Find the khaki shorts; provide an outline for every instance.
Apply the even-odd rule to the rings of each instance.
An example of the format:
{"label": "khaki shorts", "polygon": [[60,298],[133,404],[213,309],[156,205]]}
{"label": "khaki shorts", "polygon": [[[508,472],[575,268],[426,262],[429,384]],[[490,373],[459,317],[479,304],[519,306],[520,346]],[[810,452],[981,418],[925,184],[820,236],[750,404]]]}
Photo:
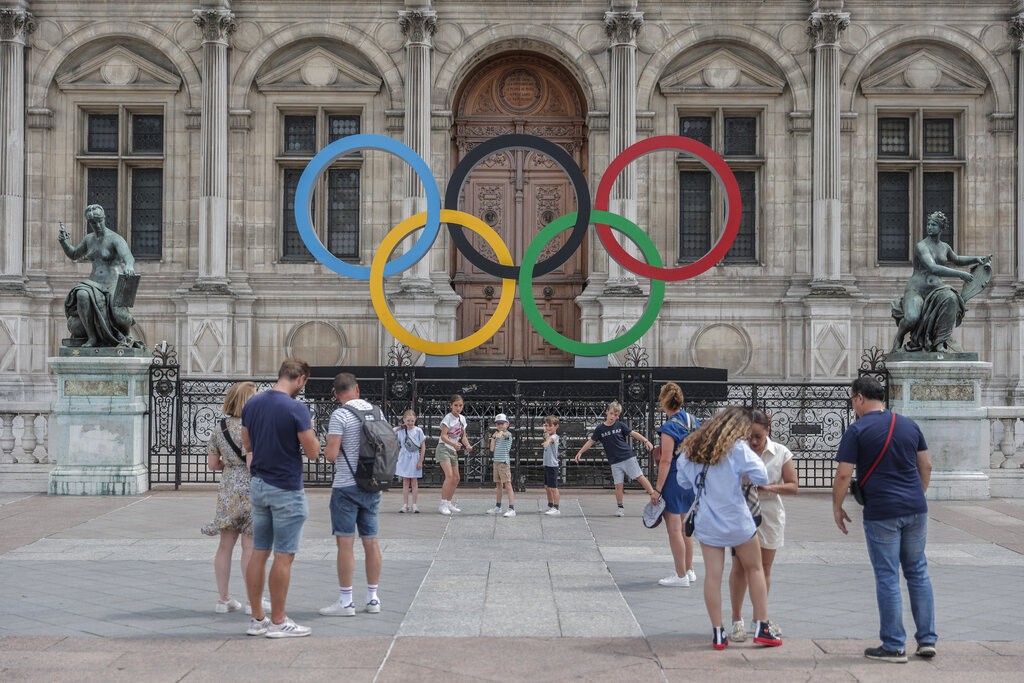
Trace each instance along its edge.
{"label": "khaki shorts", "polygon": [[493,478],[495,483],[511,483],[511,474],[510,463],[502,462],[493,462]]}
{"label": "khaki shorts", "polygon": [[458,456],[456,451],[450,446],[440,441],[439,442],[435,450],[435,460],[437,463],[448,462],[458,465]]}

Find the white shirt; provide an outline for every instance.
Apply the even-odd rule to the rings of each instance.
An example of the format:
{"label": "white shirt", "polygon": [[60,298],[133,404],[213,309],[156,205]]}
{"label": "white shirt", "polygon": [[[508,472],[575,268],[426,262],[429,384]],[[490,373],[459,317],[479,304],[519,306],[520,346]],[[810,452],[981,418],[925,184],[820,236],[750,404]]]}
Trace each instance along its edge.
{"label": "white shirt", "polygon": [[[361,421],[354,413],[339,407],[331,414],[327,435],[340,435],[342,439],[341,448],[335,463],[335,469],[332,487],[337,489],[356,485],[353,474],[357,466],[359,453],[361,433]],[[344,404],[359,410],[368,410],[372,408],[372,404],[364,400],[356,398],[349,401]]]}

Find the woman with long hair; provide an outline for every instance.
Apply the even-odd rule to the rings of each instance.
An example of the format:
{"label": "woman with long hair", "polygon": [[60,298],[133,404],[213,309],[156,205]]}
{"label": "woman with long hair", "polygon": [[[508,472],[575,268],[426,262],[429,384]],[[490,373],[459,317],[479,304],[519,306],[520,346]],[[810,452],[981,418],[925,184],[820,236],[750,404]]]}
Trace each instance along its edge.
{"label": "woman with long hair", "polygon": [[734,548],[736,557],[744,566],[754,611],[755,643],[766,646],[780,646],[783,640],[767,617],[767,590],[755,522],[747,506],[741,486],[745,478],[755,485],[768,484],[768,476],[762,460],[747,444],[752,424],[752,414],[749,408],[730,407],[717,414],[683,441],[684,460],[677,466],[679,483],[682,487],[695,489],[698,497],[694,520],[695,535],[700,543],[705,567],[704,599],[713,628],[713,647],[717,650],[726,649],[729,639],[723,626],[721,588],[726,547]]}
{"label": "woman with long hair", "polygon": [[[241,603],[231,597],[228,589],[231,570],[231,562],[235,543],[241,538],[242,551],[240,564],[243,578],[253,550],[253,526],[249,495],[251,477],[242,451],[241,416],[244,404],[256,394],[257,388],[253,382],[246,381],[233,384],[227,392],[222,411],[224,417],[216,422],[208,444],[208,466],[210,470],[222,472],[214,521],[200,529],[204,535],[219,536],[219,544],[214,559],[214,567],[219,599],[215,606],[215,613],[227,613],[241,609]],[[269,609],[269,603],[264,598],[264,609]],[[251,607],[247,603],[246,612],[251,614]]]}
{"label": "woman with long hair", "polygon": [[[785,511],[780,495],[796,495],[799,487],[797,471],[792,461],[794,455],[787,447],[770,439],[771,427],[771,417],[762,411],[755,409],[752,413],[752,425],[748,445],[763,459],[769,478],[769,484],[758,487],[762,520],[758,530],[766,588],[770,593],[771,571],[777,551],[783,544],[785,524]],[[747,584],[743,563],[733,561],[730,574],[729,583],[733,625],[730,637],[736,643],[746,639],[745,626],[741,615]]]}
{"label": "woman with long hair", "polygon": [[683,489],[677,482],[677,463],[683,441],[689,433],[699,427],[700,421],[682,409],[684,395],[679,385],[669,381],[662,388],[659,395],[660,406],[667,418],[658,430],[661,436],[657,479],[651,499],[651,504],[656,504],[660,498],[665,501],[664,519],[675,570],[672,575],[659,580],[659,585],[671,587],[689,587],[697,578],[693,568],[693,539],[683,534],[683,523],[694,499],[693,489]]}

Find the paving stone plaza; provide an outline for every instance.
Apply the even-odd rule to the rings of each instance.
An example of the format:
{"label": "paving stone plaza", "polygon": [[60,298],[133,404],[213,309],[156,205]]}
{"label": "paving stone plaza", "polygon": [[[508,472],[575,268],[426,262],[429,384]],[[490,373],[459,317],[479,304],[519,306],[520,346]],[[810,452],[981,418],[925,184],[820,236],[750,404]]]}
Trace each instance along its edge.
{"label": "paving stone plaza", "polygon": [[[935,592],[940,655],[896,668],[863,659],[863,647],[877,644],[878,627],[871,574],[856,505],[846,504],[855,521],[847,538],[834,529],[828,495],[807,491],[787,500],[787,537],[774,566],[769,614],[784,629],[785,645],[770,649],[736,642],[723,652],[713,652],[702,593],[703,564],[697,556],[698,583],[689,589],[659,587],[656,581],[671,570],[671,557],[663,530],[646,530],[638,519],[643,495],[627,495],[625,519],[615,517],[611,491],[563,491],[562,517],[539,515],[544,493],[531,489],[517,498],[517,519],[486,516],[491,492],[467,488],[459,498],[463,511],[449,518],[435,513],[433,490],[422,493],[424,514],[397,514],[401,494],[385,493],[380,523],[384,568],[380,584],[382,613],[345,618],[320,617],[316,610],[336,599],[335,555],[325,490],[309,490],[310,514],[293,570],[287,614],[312,630],[312,637],[279,641],[244,636],[247,619],[242,613],[217,614],[212,560],[217,541],[198,534],[214,512],[216,493],[196,486],[186,491],[159,490],[141,497],[54,497],[0,493],[0,680],[220,680],[255,676],[296,680],[415,681],[664,680],[860,680],[1024,680],[1024,644],[1019,625],[1024,599],[1019,588],[1024,569],[1024,501],[930,502],[929,564]],[[357,542],[356,592],[365,587]],[[243,594],[236,561],[232,576],[233,594]]]}

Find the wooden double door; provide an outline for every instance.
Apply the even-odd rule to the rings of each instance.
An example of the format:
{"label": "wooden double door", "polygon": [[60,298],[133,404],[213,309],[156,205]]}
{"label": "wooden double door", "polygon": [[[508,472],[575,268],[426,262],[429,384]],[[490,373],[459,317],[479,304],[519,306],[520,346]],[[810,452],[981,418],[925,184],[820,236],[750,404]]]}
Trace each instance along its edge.
{"label": "wooden double door", "polygon": [[[533,54],[514,54],[497,57],[470,76],[463,90],[455,116],[454,164],[480,143],[503,134],[518,133],[541,137],[564,148],[585,175],[586,163],[585,119],[581,99],[568,74],[555,63]],[[511,148],[498,151],[478,163],[462,187],[459,209],[482,219],[502,237],[518,266],[529,243],[551,220],[576,210],[576,198],[570,177],[551,157],[529,148]],[[462,365],[569,365],[573,358],[544,340],[526,318],[518,295],[510,316],[498,333],[487,343],[459,357]],[[540,312],[553,328],[573,340],[580,337],[580,312],[575,300],[585,285],[587,256],[585,244],[552,272],[534,279],[533,292]],[[501,292],[501,280],[477,268],[457,249],[453,249],[451,271],[453,288],[462,298],[457,325],[460,338],[476,331],[493,315]],[[493,261],[497,259],[484,240],[467,230],[466,234],[476,249]],[[565,231],[543,248],[541,261],[561,248],[569,233]]]}

